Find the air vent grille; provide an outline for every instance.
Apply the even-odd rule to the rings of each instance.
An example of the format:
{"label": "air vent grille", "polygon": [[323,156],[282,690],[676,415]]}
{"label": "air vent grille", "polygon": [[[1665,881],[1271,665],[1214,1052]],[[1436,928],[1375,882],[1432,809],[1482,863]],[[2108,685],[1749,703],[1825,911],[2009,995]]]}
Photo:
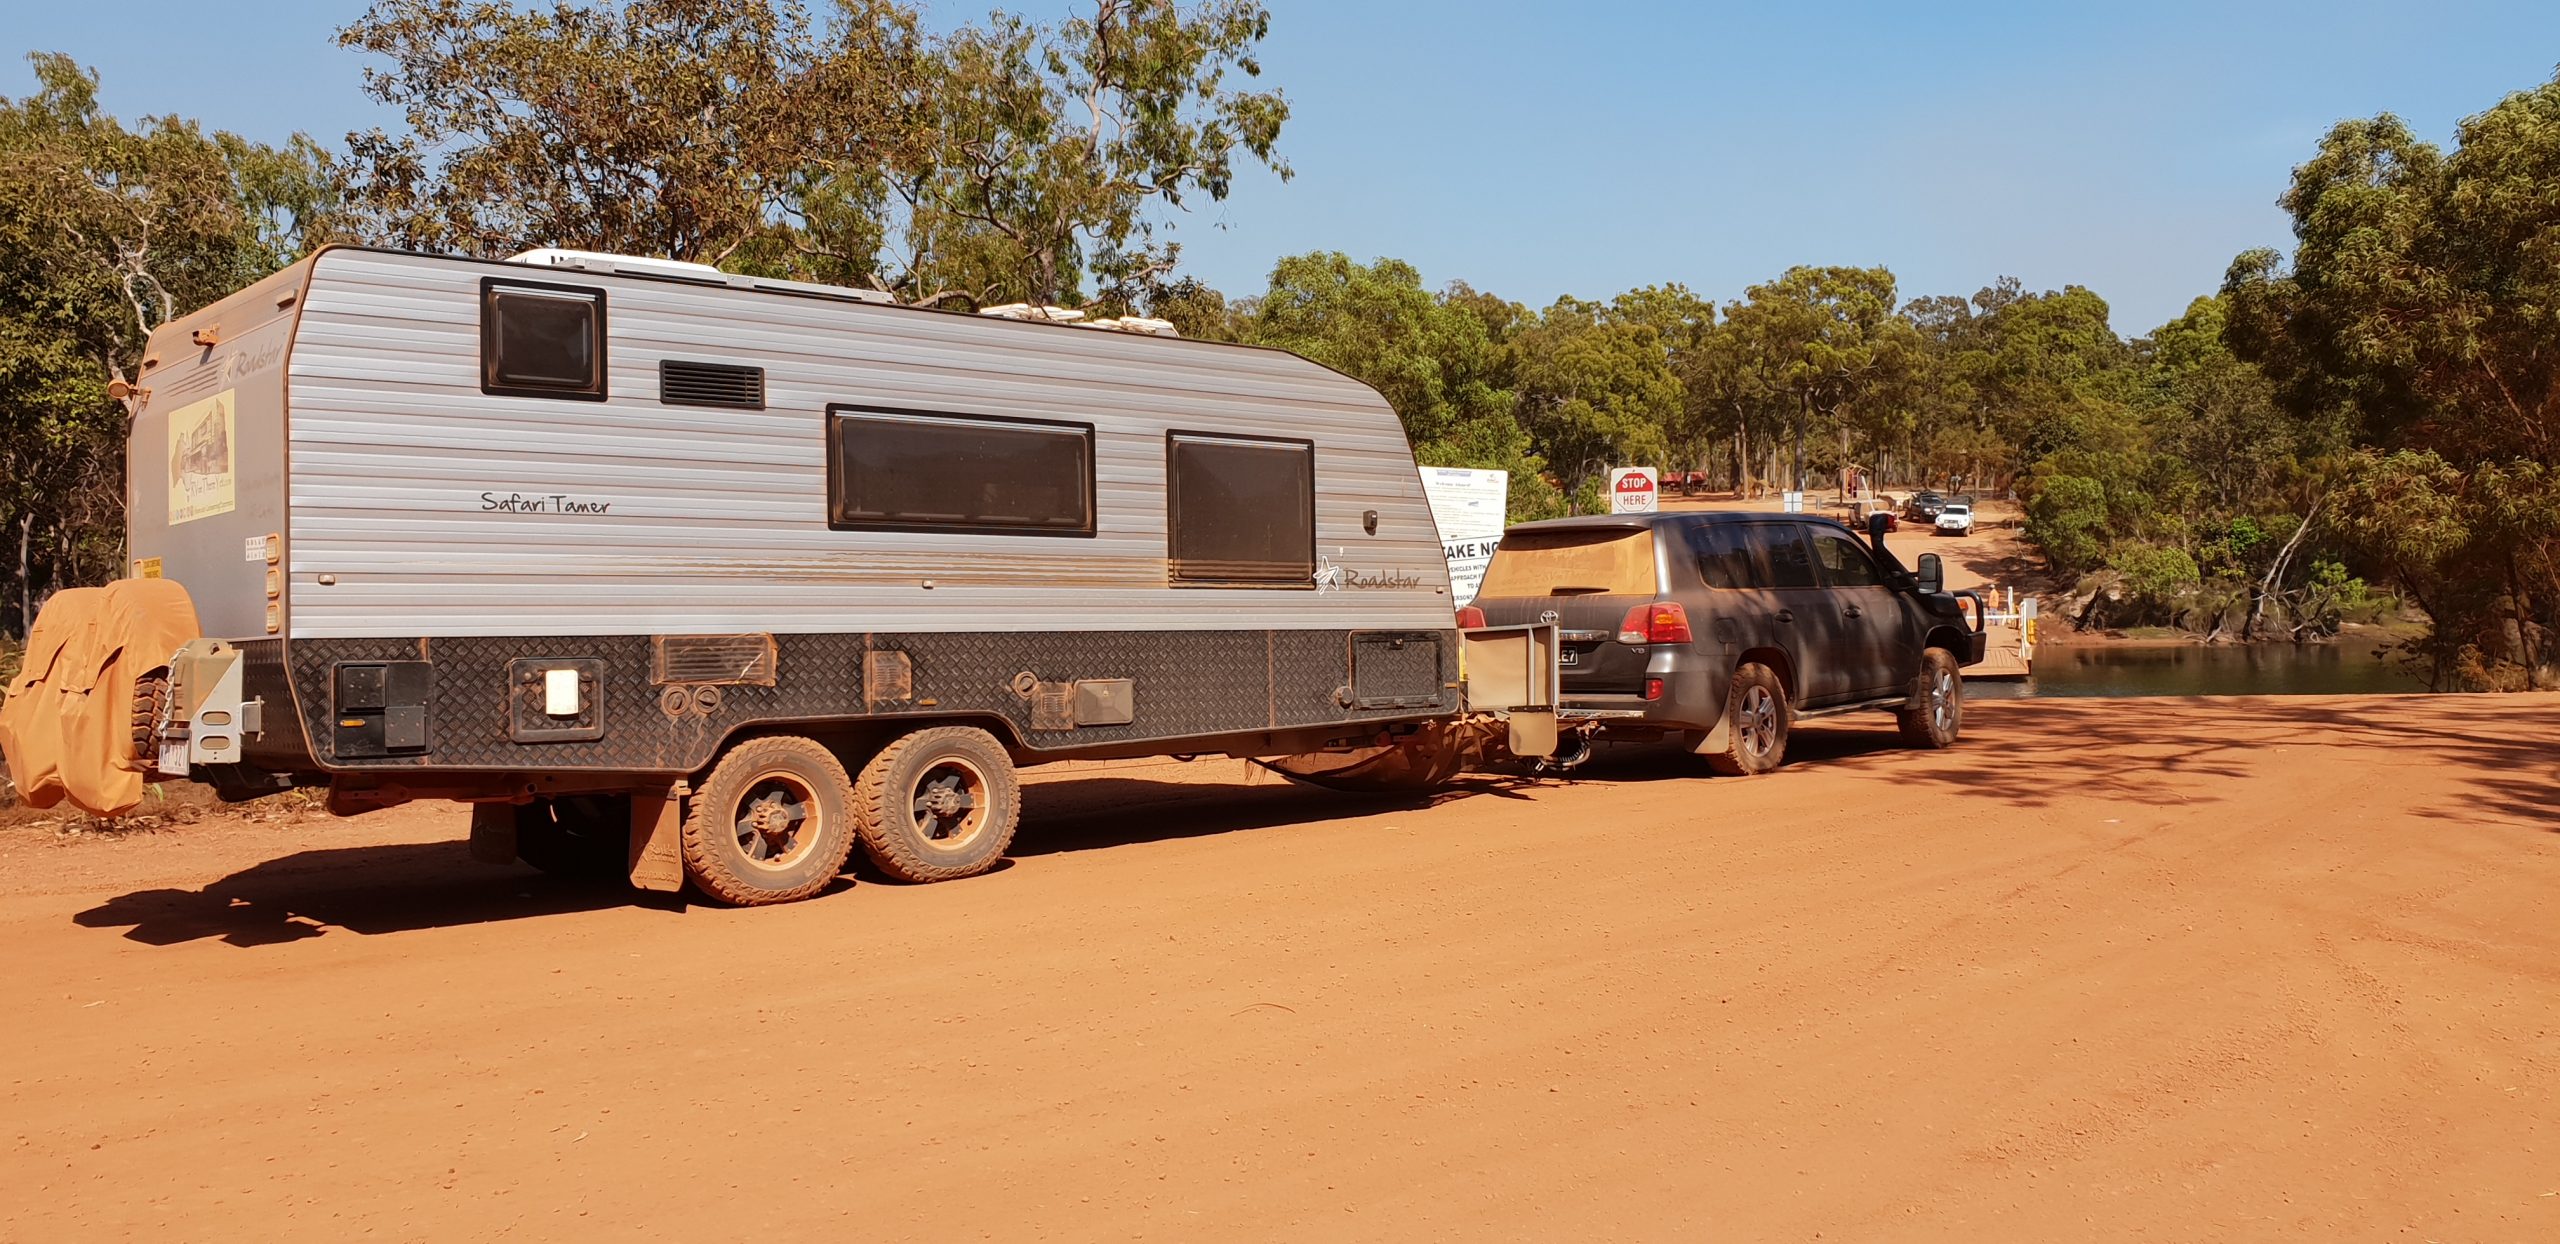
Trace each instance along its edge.
{"label": "air vent grille", "polygon": [[661,360],[661,399],[663,404],[761,410],[765,408],[765,372],[759,367],[675,360]]}
{"label": "air vent grille", "polygon": [[654,641],[652,680],[655,685],[680,684],[776,685],[777,647],[771,634],[659,636]]}

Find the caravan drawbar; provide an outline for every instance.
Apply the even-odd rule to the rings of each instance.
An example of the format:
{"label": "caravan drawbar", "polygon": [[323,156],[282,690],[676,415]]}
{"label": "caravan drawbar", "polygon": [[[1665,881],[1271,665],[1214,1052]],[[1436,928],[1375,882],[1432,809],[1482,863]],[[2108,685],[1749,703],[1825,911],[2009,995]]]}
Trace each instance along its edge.
{"label": "caravan drawbar", "polygon": [[[472,802],[474,851],[559,868],[625,868],[644,887],[696,886],[732,903],[785,902],[823,889],[858,840],[890,875],[921,882],[981,872],[1001,857],[1017,819],[1016,764],[1158,754],[1351,755],[1467,712],[1446,564],[1406,438],[1394,411],[1366,385],[1284,351],[1175,338],[1154,322],[1090,326],[917,310],[870,293],[565,251],[511,263],[333,246],[153,335],[134,393],[128,504],[132,575],[182,586],[202,636],[160,669],[130,671],[148,701],[134,763],[238,797],[323,785],[342,814],[428,797]],[[1505,699],[1554,687],[1532,669]]]}

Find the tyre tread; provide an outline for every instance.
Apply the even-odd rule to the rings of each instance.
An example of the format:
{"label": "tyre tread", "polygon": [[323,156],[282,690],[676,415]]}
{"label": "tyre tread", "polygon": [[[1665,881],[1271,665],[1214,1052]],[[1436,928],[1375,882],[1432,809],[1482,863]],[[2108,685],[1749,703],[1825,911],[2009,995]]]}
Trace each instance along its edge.
{"label": "tyre tread", "polygon": [[[842,871],[856,837],[839,825],[831,842],[820,844],[819,851],[829,853],[828,866],[798,885],[777,889],[753,885],[732,871],[718,835],[735,835],[733,800],[743,792],[728,789],[783,760],[800,762],[799,775],[831,788],[815,792],[822,799],[832,795],[844,821],[856,821],[853,785],[832,753],[812,740],[777,734],[748,740],[728,750],[694,794],[683,824],[680,845],[686,874],[696,887],[716,901],[733,906],[771,905],[802,900],[822,892]],[[734,850],[734,838],[725,846]]]}
{"label": "tyre tread", "polygon": [[[1018,775],[1001,745],[987,731],[966,725],[924,728],[894,739],[863,765],[853,787],[853,824],[873,865],[896,880],[919,884],[959,879],[987,871],[1003,858],[1018,827],[1021,801]],[[1001,816],[984,831],[994,836],[996,845],[979,860],[958,865],[938,862],[923,854],[891,818],[904,815],[903,795],[891,789],[911,757],[962,744],[981,753],[973,757],[988,776],[991,799],[999,803]]]}
{"label": "tyre tread", "polygon": [[[1753,776],[1773,770],[1783,763],[1786,744],[1792,728],[1792,711],[1783,682],[1767,665],[1748,661],[1737,668],[1729,686],[1725,718],[1727,738],[1724,748],[1705,756],[1709,769],[1718,775],[1734,777]],[[1755,683],[1766,687],[1776,699],[1780,710],[1779,742],[1777,752],[1765,766],[1757,767],[1743,749],[1743,734],[1737,721],[1745,689]]]}

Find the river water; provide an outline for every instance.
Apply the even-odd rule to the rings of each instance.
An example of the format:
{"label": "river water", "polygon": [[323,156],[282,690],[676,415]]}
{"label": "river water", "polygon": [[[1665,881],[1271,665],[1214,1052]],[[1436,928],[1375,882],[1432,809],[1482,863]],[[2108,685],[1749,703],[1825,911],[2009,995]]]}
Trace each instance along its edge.
{"label": "river water", "polygon": [[2316,645],[2179,646],[2044,646],[2037,652],[2032,680],[1967,680],[1967,698],[2096,697],[2406,693],[2427,691],[2424,680],[2406,671],[2394,657],[2369,640]]}

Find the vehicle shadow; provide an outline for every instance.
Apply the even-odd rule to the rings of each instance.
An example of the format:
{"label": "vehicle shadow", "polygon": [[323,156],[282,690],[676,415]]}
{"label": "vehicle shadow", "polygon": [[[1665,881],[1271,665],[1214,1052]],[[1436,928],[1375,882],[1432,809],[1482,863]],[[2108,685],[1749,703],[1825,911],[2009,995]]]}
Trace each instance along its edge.
{"label": "vehicle shadow", "polygon": [[1016,859],[1262,830],[1433,805],[1508,783],[1482,775],[1463,778],[1456,788],[1420,794],[1354,794],[1301,785],[1272,774],[1248,781],[1158,781],[1140,778],[1100,777],[1043,783],[1025,787],[1021,826],[1009,854]]}
{"label": "vehicle shadow", "polygon": [[91,929],[123,929],[127,939],[158,947],[211,938],[238,947],[278,945],[319,937],[334,929],[373,935],[645,905],[679,909],[672,896],[639,894],[617,880],[570,880],[542,875],[522,866],[491,866],[470,859],[461,841],[335,848],[307,851],[254,865],[194,890],[167,888],[130,892],[73,915],[74,923]]}
{"label": "vehicle shadow", "polygon": [[[2157,700],[2128,712],[2123,701],[2023,701],[1974,712],[1962,744],[1942,753],[1909,750],[1886,718],[1810,722],[1791,739],[1789,767],[1851,766],[1884,775],[1921,797],[1938,789],[2034,808],[2073,798],[2155,800],[2164,774],[2246,779],[2273,749],[2347,746],[2457,784],[2459,795],[2417,815],[2464,826],[2498,819],[2560,833],[2560,697],[2399,696]],[[575,882],[472,861],[461,841],[310,850],[256,865],[196,889],[151,889],[118,896],[72,917],[83,928],[114,929],[145,945],[169,945],[210,938],[243,948],[298,942],[337,930],[372,935],[637,906],[684,910],[677,896],[642,894],[615,880]],[[1702,761],[1674,744],[1610,746],[1560,781],[1477,773],[1422,796],[1354,795],[1306,787],[1266,774],[1240,780],[1172,781],[1106,776],[1029,784],[1013,857],[1026,858],[1272,829],[1485,799],[1528,800],[1576,781],[1619,783],[1698,782],[1701,799],[1718,789]],[[1557,834],[1574,833],[1569,817],[1558,819]]]}

